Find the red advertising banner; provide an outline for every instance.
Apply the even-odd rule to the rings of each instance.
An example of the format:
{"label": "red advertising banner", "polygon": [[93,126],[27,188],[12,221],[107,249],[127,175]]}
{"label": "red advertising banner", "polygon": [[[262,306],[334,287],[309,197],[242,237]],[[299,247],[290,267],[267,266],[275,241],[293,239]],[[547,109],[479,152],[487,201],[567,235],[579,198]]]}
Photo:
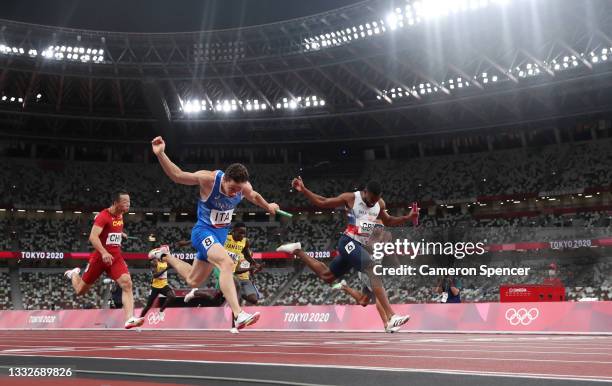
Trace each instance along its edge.
{"label": "red advertising banner", "polygon": [[[612,334],[612,302],[550,302],[546,303],[477,303],[455,304],[418,304],[394,305],[394,310],[400,314],[411,314],[411,319],[402,331],[443,332],[520,332]],[[382,331],[382,324],[375,307],[333,305],[329,306],[296,306],[250,307],[246,311],[262,313],[259,322],[250,328],[257,330],[363,331]],[[123,310],[94,310],[34,311],[0,311],[0,329],[70,329],[83,328],[92,329],[123,328]],[[162,321],[156,309],[149,311],[143,329],[186,329],[227,330],[231,327],[230,308],[204,308],[168,308]]]}
{"label": "red advertising banner", "polygon": [[[70,259],[88,259],[91,252],[59,252],[37,251],[19,251],[15,252],[7,251],[0,251],[0,258],[13,259],[48,260],[59,259],[57,260]],[[252,254],[254,259],[281,259],[294,258],[289,253],[281,252],[256,252]],[[331,258],[337,256],[337,251],[311,251],[306,253],[318,259]],[[147,259],[147,253],[141,253],[123,252],[123,257],[128,260],[141,259]],[[196,256],[196,252],[173,252],[174,256],[180,259],[187,260],[193,260]]]}
{"label": "red advertising banner", "polygon": [[[488,245],[484,248],[491,252],[550,249],[554,250],[584,248],[601,247],[612,247],[612,238],[601,238],[599,239],[564,240],[543,242],[528,242]],[[41,260],[50,259],[88,259],[91,252],[67,252],[45,251],[19,251],[15,252],[7,251],[0,251],[0,258]],[[284,259],[293,258],[293,256],[284,252],[253,252],[253,259]],[[306,253],[318,259],[334,258],[339,252],[334,251],[310,251]],[[141,259],[147,259],[147,253],[141,253],[123,252],[124,258],[128,260]],[[176,257],[185,260],[193,260],[197,254],[193,252],[172,252]]]}
{"label": "red advertising banner", "polygon": [[500,302],[536,302],[559,301],[565,301],[565,288],[561,285],[551,285],[543,284],[539,285],[535,284],[508,284],[500,286]]}

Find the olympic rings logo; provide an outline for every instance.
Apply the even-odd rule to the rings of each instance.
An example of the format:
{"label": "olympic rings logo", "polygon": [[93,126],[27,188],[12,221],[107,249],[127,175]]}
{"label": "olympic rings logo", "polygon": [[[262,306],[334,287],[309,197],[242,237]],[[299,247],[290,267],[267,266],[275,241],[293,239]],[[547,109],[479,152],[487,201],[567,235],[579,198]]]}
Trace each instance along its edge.
{"label": "olympic rings logo", "polygon": [[148,322],[148,324],[152,325],[156,325],[160,323],[164,320],[159,313],[150,313],[147,318]]}
{"label": "olympic rings logo", "polygon": [[530,324],[539,317],[539,310],[536,308],[532,308],[528,310],[524,308],[517,309],[511,308],[505,312],[505,318],[512,326],[516,326],[520,324],[526,326]]}

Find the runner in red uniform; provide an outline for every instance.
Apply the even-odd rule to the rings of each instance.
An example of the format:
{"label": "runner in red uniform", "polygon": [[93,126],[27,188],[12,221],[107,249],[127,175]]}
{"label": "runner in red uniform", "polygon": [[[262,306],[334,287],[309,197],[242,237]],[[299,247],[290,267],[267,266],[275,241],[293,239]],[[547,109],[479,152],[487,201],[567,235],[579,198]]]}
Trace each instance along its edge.
{"label": "runner in red uniform", "polygon": [[134,303],[131,279],[127,265],[121,253],[121,239],[126,236],[123,232],[123,214],[129,212],[130,202],[129,194],[123,191],[119,191],[113,195],[113,202],[111,207],[103,210],[95,217],[89,238],[95,250],[90,256],[88,264],[82,276],[79,276],[80,268],[75,268],[65,272],[65,276],[71,281],[77,295],[84,295],[104,272],[121,287],[123,307],[125,314],[125,329],[141,326],[144,322],[144,318],[138,318],[133,316]]}

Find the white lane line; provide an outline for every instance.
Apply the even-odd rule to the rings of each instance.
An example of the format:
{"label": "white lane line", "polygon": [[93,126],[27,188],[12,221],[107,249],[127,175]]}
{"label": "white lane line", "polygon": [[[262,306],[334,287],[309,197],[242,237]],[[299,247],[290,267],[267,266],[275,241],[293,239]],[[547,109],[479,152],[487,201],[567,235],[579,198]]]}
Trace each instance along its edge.
{"label": "white lane line", "polygon": [[[201,347],[185,348],[187,347],[177,348],[168,347],[146,348],[139,348],[144,350],[169,351],[190,351],[214,353],[229,353],[261,355],[309,356],[322,357],[346,357],[347,353],[296,352],[274,351],[231,350],[223,349],[218,350]],[[513,358],[470,357],[462,356],[439,356],[394,354],[392,358],[429,359],[443,359],[471,361],[515,362],[521,359]],[[27,351],[4,350],[4,355],[21,353],[64,352],[72,351],[76,352],[119,351],[125,350],[130,348],[125,347],[116,347],[100,348],[94,347],[82,348],[72,347],[68,348],[62,347],[55,350],[44,349]],[[554,363],[578,363],[591,364],[612,365],[612,361],[575,360],[557,359],[541,359],[529,358],[529,362]],[[388,358],[390,354],[360,354],[352,352],[350,357],[371,358]]]}
{"label": "white lane line", "polygon": [[368,371],[419,373],[429,373],[455,375],[466,375],[490,377],[541,379],[599,382],[612,382],[612,376],[600,376],[544,373],[512,372],[476,371],[467,370],[445,369],[396,368],[340,365],[329,365],[276,363],[270,362],[266,363],[219,361],[168,359],[134,358],[118,358],[96,357],[66,356],[23,355],[29,357],[52,358],[91,359],[99,359],[113,361],[131,361],[174,362],[200,364],[218,364],[254,366],[283,367],[316,368],[329,368]]}

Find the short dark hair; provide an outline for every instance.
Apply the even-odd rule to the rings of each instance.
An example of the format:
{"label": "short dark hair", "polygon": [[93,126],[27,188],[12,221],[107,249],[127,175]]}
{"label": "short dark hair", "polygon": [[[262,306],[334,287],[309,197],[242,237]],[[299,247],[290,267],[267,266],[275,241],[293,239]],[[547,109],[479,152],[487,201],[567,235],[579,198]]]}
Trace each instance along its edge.
{"label": "short dark hair", "polygon": [[246,182],[249,180],[249,176],[247,168],[243,164],[235,163],[228,166],[225,171],[225,175],[230,179],[238,183]]}
{"label": "short dark hair", "polygon": [[246,227],[245,223],[241,222],[237,222],[239,223],[235,223],[233,227],[234,229],[237,228],[242,228],[240,227],[246,228]]}
{"label": "short dark hair", "polygon": [[366,190],[371,193],[377,196],[380,196],[382,192],[382,190],[381,186],[378,182],[374,181],[370,181],[366,186]]}
{"label": "short dark hair", "polygon": [[119,201],[121,195],[129,195],[129,193],[124,189],[118,189],[112,193],[112,202],[114,203]]}

